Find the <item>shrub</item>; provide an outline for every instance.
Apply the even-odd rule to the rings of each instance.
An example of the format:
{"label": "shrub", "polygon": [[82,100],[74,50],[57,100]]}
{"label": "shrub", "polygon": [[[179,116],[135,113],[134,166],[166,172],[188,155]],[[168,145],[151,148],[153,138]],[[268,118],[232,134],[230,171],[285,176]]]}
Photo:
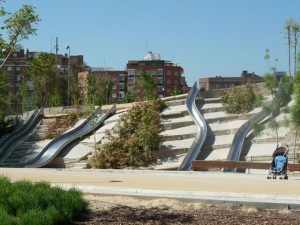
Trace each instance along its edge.
{"label": "shrub", "polygon": [[160,121],[159,110],[162,104],[157,101],[153,101],[149,102],[146,102],[135,104],[127,114],[121,117],[120,123],[118,129],[117,134],[108,133],[110,141],[109,143],[105,144],[98,149],[91,159],[92,166],[96,168],[122,168],[130,166],[138,167],[139,166],[145,166],[156,160],[156,157],[153,151],[158,149],[159,143]]}
{"label": "shrub", "polygon": [[20,181],[12,183],[6,177],[0,177],[0,212],[1,224],[8,225],[44,225],[65,224],[70,222],[77,216],[83,213],[87,207],[87,203],[83,198],[81,193],[75,190],[71,190],[67,191],[57,187],[52,188],[48,183],[42,182],[32,183],[28,181]]}
{"label": "shrub", "polygon": [[256,97],[253,87],[251,84],[247,84],[241,87],[234,87],[228,90],[224,90],[220,92],[221,97],[221,101],[224,105],[225,106],[225,110],[229,113],[243,113],[248,112],[253,109],[255,101],[259,101],[259,100],[255,98],[259,98],[261,97]]}
{"label": "shrub", "polygon": [[48,128],[46,135],[47,139],[51,139],[55,138],[63,133],[71,127],[75,125],[79,118],[79,114],[75,113],[71,113],[67,115],[60,117],[56,117],[55,122],[51,123]]}

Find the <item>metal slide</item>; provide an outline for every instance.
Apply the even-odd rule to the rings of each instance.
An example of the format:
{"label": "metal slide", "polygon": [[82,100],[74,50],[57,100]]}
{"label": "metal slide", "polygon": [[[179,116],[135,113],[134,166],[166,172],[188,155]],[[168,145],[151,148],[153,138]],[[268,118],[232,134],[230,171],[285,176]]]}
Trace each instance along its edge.
{"label": "metal slide", "polygon": [[43,117],[44,113],[44,108],[40,108],[42,109],[36,109],[27,121],[18,129],[11,134],[1,143],[0,150],[0,160],[7,152],[8,151],[14,149],[14,148],[28,138],[28,135],[31,135],[32,131],[36,128]]}
{"label": "metal slide", "polygon": [[[252,125],[256,123],[260,123],[268,114],[265,110],[263,110],[258,113],[252,118],[241,126],[238,130],[235,135],[229,152],[227,158],[227,160],[235,161],[239,161],[241,152],[243,148],[245,138],[248,133],[252,128]],[[224,169],[224,172],[236,172],[236,169],[234,168],[228,168]]]}
{"label": "metal slide", "polygon": [[22,168],[23,166],[30,167],[42,167],[46,165],[52,161],[66,146],[78,139],[92,132],[98,128],[108,117],[116,112],[116,106],[114,105],[111,109],[104,114],[100,113],[100,107],[96,109],[90,118],[85,120],[81,125],[74,129],[54,139],[33,159],[28,162],[22,164]]}
{"label": "metal slide", "polygon": [[52,161],[63,149],[71,143],[92,132],[98,128],[108,117],[116,112],[116,106],[114,105],[111,109],[104,114],[100,113],[100,107],[95,110],[90,116],[89,118],[84,121],[81,125],[70,131],[59,136],[46,145],[46,147],[36,156],[34,158],[24,162],[12,164],[5,165],[5,163],[1,164],[1,166],[14,167],[42,167],[46,165]]}
{"label": "metal slide", "polygon": [[200,89],[197,83],[198,82],[195,82],[188,95],[186,99],[186,102],[188,110],[195,123],[197,126],[197,134],[195,139],[191,147],[187,153],[184,159],[179,168],[179,170],[186,171],[190,170],[190,169],[192,165],[192,161],[195,160],[201,149],[202,145],[203,145],[207,135],[207,125],[205,120],[202,116],[197,107],[195,101],[197,95]]}
{"label": "metal slide", "polygon": [[[243,148],[244,140],[249,131],[252,129],[252,125],[255,123],[259,124],[263,119],[269,115],[269,113],[264,110],[261,111],[251,119],[241,126],[235,135],[229,153],[227,157],[227,160],[237,161],[240,159],[240,155]],[[236,169],[232,168],[227,168],[223,170],[226,172],[236,172]],[[274,102],[271,102],[269,106],[269,107],[273,107]],[[278,92],[279,91],[281,91],[279,86]]]}

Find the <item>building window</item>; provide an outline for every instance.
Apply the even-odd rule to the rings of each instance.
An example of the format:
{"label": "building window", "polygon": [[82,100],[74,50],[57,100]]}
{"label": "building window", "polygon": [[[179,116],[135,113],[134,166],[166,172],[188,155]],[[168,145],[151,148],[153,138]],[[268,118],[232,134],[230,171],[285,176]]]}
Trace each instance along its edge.
{"label": "building window", "polygon": [[112,94],[112,98],[115,99],[117,98],[117,94],[113,93],[115,94]]}
{"label": "building window", "polygon": [[162,77],[158,77],[157,80],[157,85],[163,85],[163,78]]}
{"label": "building window", "polygon": [[159,94],[163,94],[164,90],[164,87],[161,86],[157,87],[157,89]]}
{"label": "building window", "polygon": [[113,85],[112,88],[112,90],[116,90],[117,89],[117,85]]}
{"label": "building window", "polygon": [[125,93],[123,92],[119,92],[119,100],[123,100],[123,99],[125,95]]}
{"label": "building window", "polygon": [[119,89],[122,90],[126,89],[125,88],[125,84],[124,83],[120,83],[119,85]]}
{"label": "building window", "polygon": [[13,57],[16,58],[17,57],[17,53],[13,53]]}
{"label": "building window", "polygon": [[136,74],[136,70],[134,69],[128,69],[128,76],[135,76]]}
{"label": "building window", "polygon": [[12,67],[7,67],[7,71],[12,71]]}
{"label": "building window", "polygon": [[175,71],[175,76],[180,76],[180,73],[177,71]]}
{"label": "building window", "polygon": [[169,76],[171,75],[171,71],[168,70],[167,73],[168,77]]}
{"label": "building window", "polygon": [[157,76],[163,76],[163,69],[157,69],[156,72]]}
{"label": "building window", "polygon": [[156,70],[152,70],[151,73],[152,76],[155,76],[156,74]]}
{"label": "building window", "polygon": [[171,79],[167,79],[167,85],[172,85],[172,80]]}
{"label": "building window", "polygon": [[20,71],[20,67],[16,67],[16,71]]}

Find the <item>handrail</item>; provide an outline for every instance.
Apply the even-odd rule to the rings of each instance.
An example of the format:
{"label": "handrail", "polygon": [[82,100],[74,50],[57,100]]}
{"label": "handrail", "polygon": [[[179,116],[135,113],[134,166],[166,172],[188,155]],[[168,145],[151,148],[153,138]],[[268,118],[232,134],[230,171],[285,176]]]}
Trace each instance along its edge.
{"label": "handrail", "polygon": [[197,126],[197,134],[194,141],[192,145],[188,151],[179,168],[179,170],[187,171],[190,170],[190,169],[192,165],[192,161],[195,160],[198,155],[205,140],[207,135],[207,125],[205,120],[202,116],[197,107],[195,101],[197,95],[200,89],[197,83],[198,82],[195,82],[188,95],[186,99],[186,103],[188,111],[193,119],[194,121]]}
{"label": "handrail", "polygon": [[[27,162],[21,163],[16,164],[15,166],[20,167],[42,167],[46,165],[52,161],[64,148],[74,141],[90,133],[99,127],[108,117],[116,112],[116,107],[115,105],[108,111],[103,115],[102,114],[100,120],[97,116],[92,118],[92,120],[96,120],[94,124],[90,123],[91,119],[86,119],[81,125],[74,129],[54,139],[49,143],[46,146],[36,157]],[[100,115],[100,106],[91,114],[94,115]]]}
{"label": "handrail", "polygon": [[0,147],[0,159],[9,147],[11,149],[13,144],[15,146],[25,140],[25,138],[28,136],[24,134],[29,134],[37,125],[44,113],[44,109],[43,107],[40,109],[35,109],[35,110],[28,120],[27,120],[25,124],[24,124],[19,128],[11,134],[3,141],[1,146]]}

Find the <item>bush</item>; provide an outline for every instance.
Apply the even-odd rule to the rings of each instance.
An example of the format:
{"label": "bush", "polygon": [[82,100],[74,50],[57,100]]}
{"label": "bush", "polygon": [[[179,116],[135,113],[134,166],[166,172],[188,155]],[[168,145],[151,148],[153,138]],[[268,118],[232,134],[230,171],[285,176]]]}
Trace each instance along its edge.
{"label": "bush", "polygon": [[108,134],[110,141],[109,143],[105,144],[92,156],[91,161],[92,166],[96,168],[122,168],[130,166],[138,167],[139,166],[146,166],[156,160],[154,150],[157,150],[159,145],[160,119],[159,111],[162,105],[159,101],[153,101],[151,102],[146,102],[135,104],[129,112],[121,118],[117,133],[113,135],[109,132]]}
{"label": "bush", "polygon": [[253,109],[253,108],[255,104],[260,104],[259,101],[262,98],[258,96],[257,97],[254,91],[253,87],[251,84],[247,84],[241,87],[234,87],[228,90],[224,90],[220,92],[221,98],[221,102],[224,104],[226,112],[231,113],[243,113],[248,112]]}
{"label": "bush", "polygon": [[62,134],[71,127],[75,125],[79,118],[79,115],[76,113],[71,113],[67,115],[60,117],[56,117],[55,122],[54,122],[50,124],[46,134],[46,136],[48,139],[52,139]]}
{"label": "bush", "polygon": [[81,193],[75,190],[66,191],[57,187],[52,188],[48,183],[42,182],[32,183],[28,181],[20,181],[12,183],[6,177],[0,177],[0,212],[1,224],[6,225],[45,225],[64,224],[68,223],[81,214],[86,210],[87,203],[83,198]]}

